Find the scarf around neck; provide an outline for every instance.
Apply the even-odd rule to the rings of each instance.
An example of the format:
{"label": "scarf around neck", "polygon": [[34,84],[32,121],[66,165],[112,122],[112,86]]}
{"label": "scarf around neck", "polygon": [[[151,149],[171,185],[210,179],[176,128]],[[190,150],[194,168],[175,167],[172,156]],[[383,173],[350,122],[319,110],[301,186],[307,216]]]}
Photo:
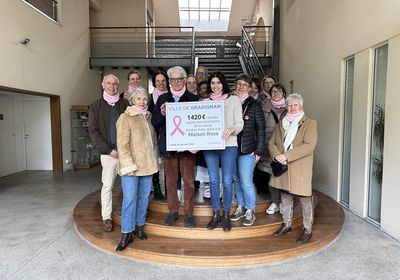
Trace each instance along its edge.
{"label": "scarf around neck", "polygon": [[103,98],[109,105],[113,106],[118,102],[120,97],[119,98],[119,94],[115,94],[114,96],[107,94],[106,91],[103,91]]}
{"label": "scarf around neck", "polygon": [[303,117],[304,115],[304,111],[302,111],[296,114],[288,114],[283,118],[282,122],[282,126],[285,130],[284,147],[285,152],[288,150],[293,148],[292,143],[297,133],[298,129],[298,124]]}
{"label": "scarf around neck", "polygon": [[271,103],[273,106],[275,108],[279,109],[285,107],[286,103],[285,105],[285,99],[283,98],[279,101],[275,101],[271,99]]}
{"label": "scarf around neck", "polygon": [[247,93],[243,94],[238,94],[239,99],[242,105],[245,101],[249,96],[249,94]]}
{"label": "scarf around neck", "polygon": [[215,100],[224,100],[226,99],[228,95],[226,94],[221,93],[223,92],[212,92],[210,96],[210,99]]}
{"label": "scarf around neck", "polygon": [[132,93],[134,89],[139,88],[137,87],[128,86],[128,88],[124,93],[123,98],[127,100],[129,100],[129,98]]}
{"label": "scarf around neck", "polygon": [[155,105],[159,97],[160,96],[168,92],[168,90],[166,89],[162,91],[158,90],[160,89],[154,88],[152,95],[152,97]]}
{"label": "scarf around neck", "polygon": [[146,115],[146,114],[148,111],[148,107],[147,107],[143,109],[141,109],[137,107],[134,105],[132,105],[133,109],[134,107],[135,109],[138,113],[142,115]]}
{"label": "scarf around neck", "polygon": [[181,97],[185,92],[186,91],[186,87],[184,86],[182,90],[178,91],[173,90],[172,87],[170,90],[173,95],[177,97]]}

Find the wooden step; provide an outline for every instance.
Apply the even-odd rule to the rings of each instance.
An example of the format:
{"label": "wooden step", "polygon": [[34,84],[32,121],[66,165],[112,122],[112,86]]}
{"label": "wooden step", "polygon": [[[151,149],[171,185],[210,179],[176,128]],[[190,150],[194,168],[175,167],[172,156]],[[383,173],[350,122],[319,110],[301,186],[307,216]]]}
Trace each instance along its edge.
{"label": "wooden step", "polygon": [[[234,223],[233,228],[230,232],[223,232],[219,227],[211,231],[204,229],[209,216],[202,216],[196,217],[197,227],[193,229],[184,228],[182,216],[173,226],[169,227],[163,225],[165,213],[154,210],[149,210],[148,217],[145,229],[149,236],[149,240],[140,240],[136,237],[133,244],[129,245],[124,251],[116,253],[115,249],[121,237],[119,224],[115,222],[115,230],[109,234],[102,230],[102,223],[100,215],[99,192],[94,192],[81,200],[74,209],[74,218],[78,232],[86,239],[94,245],[114,253],[134,259],[177,265],[204,266],[214,266],[218,267],[257,264],[287,259],[307,254],[323,247],[331,242],[340,233],[344,220],[344,213],[340,205],[332,199],[321,193],[316,192],[319,202],[315,211],[316,215],[313,228],[313,236],[309,243],[304,245],[297,244],[296,240],[302,229],[302,220],[296,207],[293,231],[281,237],[275,238],[271,235],[272,231],[279,227],[281,219],[279,214],[269,216],[261,212],[257,213],[257,219],[254,225],[250,227],[241,226],[240,223]],[[205,234],[207,238],[202,237]]]}

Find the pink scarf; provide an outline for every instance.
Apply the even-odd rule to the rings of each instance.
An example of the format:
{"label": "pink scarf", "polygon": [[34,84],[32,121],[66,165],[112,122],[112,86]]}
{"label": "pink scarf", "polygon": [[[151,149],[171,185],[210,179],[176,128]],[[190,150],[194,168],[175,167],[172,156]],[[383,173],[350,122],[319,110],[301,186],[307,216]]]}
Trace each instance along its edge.
{"label": "pink scarf", "polygon": [[210,96],[211,99],[214,100],[224,100],[226,99],[228,95],[226,94],[221,93],[223,92],[212,92]]}
{"label": "pink scarf", "polygon": [[295,114],[293,114],[287,113],[285,117],[290,123],[292,122],[298,117],[303,114],[304,114],[304,111],[301,111]]}
{"label": "pink scarf", "polygon": [[146,114],[148,111],[148,107],[144,108],[146,109],[141,109],[137,107],[134,105],[131,106],[137,110],[135,111],[139,111],[137,112],[142,115],[146,115]]}
{"label": "pink scarf", "polygon": [[249,94],[247,93],[243,94],[239,94],[238,96],[240,100],[241,104],[243,104],[245,100],[249,97]]}
{"label": "pink scarf", "polygon": [[136,87],[128,86],[128,88],[124,93],[123,98],[127,100],[128,100],[130,96],[134,89],[138,88]]}
{"label": "pink scarf", "polygon": [[262,94],[263,99],[267,99],[267,100],[271,99],[271,97],[269,93],[264,91],[263,92],[263,96]]}
{"label": "pink scarf", "polygon": [[158,90],[160,89],[154,88],[152,95],[154,103],[155,105],[160,95],[161,96],[163,94],[167,93],[169,91],[166,89],[162,91]]}
{"label": "pink scarf", "polygon": [[119,100],[119,94],[115,94],[114,96],[107,94],[104,90],[103,92],[103,98],[109,105],[114,106]]}
{"label": "pink scarf", "polygon": [[170,90],[173,95],[177,97],[181,97],[185,92],[186,91],[186,87],[184,86],[182,90],[178,91],[173,90],[172,87]]}
{"label": "pink scarf", "polygon": [[285,99],[283,98],[279,101],[273,101],[271,98],[271,103],[274,107],[275,108],[279,109],[285,107]]}

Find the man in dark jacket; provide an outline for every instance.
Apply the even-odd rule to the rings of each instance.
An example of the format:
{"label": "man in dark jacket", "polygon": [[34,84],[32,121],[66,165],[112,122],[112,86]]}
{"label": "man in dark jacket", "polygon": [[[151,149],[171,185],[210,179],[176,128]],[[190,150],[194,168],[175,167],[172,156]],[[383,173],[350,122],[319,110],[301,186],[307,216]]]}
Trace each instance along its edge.
{"label": "man in dark jacket", "polygon": [[165,221],[165,225],[172,225],[179,216],[178,212],[179,208],[179,202],[177,192],[177,187],[178,173],[180,171],[184,184],[184,200],[185,222],[185,226],[191,228],[195,227],[195,222],[193,217],[194,203],[194,184],[195,162],[195,155],[188,151],[179,152],[173,151],[167,151],[166,146],[166,117],[165,108],[166,102],[187,102],[198,101],[198,97],[192,94],[186,90],[185,83],[187,75],[185,70],[182,67],[176,66],[169,69],[167,72],[171,86],[170,91],[160,96],[153,110],[152,122],[155,128],[160,131],[159,138],[159,149],[163,162],[166,179],[166,185],[168,194],[167,198],[169,213]]}
{"label": "man in dark jacket", "polygon": [[117,146],[116,135],[116,123],[120,114],[124,112],[129,104],[127,100],[120,98],[118,93],[119,81],[117,77],[112,74],[104,76],[102,84],[103,90],[103,97],[97,100],[90,105],[89,116],[89,133],[92,141],[101,154],[100,158],[102,166],[102,175],[101,202],[101,213],[103,221],[103,231],[110,232],[113,230],[112,215],[112,191],[115,179],[117,175],[119,166]]}

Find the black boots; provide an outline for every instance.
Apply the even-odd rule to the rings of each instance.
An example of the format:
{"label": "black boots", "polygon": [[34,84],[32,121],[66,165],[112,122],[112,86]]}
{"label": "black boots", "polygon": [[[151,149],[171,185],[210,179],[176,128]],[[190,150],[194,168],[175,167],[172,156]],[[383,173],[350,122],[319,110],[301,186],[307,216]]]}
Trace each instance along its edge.
{"label": "black boots", "polygon": [[136,226],[135,232],[139,239],[143,240],[147,240],[148,238],[147,234],[144,231],[144,226]]}
{"label": "black boots", "polygon": [[222,227],[224,231],[230,231],[231,229],[231,223],[230,216],[230,212],[225,211],[223,212],[222,223]]}
{"label": "black boots", "polygon": [[273,236],[276,237],[282,236],[283,235],[291,231],[292,230],[291,226],[287,225],[283,223],[282,223],[281,227],[275,232],[274,232]]}
{"label": "black boots", "polygon": [[134,239],[133,236],[132,232],[128,233],[122,233],[122,235],[121,240],[116,249],[116,251],[121,251],[125,249],[129,244],[130,243],[132,243]]}
{"label": "black boots", "polygon": [[154,194],[153,198],[156,199],[160,200],[164,200],[166,199],[161,190],[159,176],[159,172],[158,172],[154,174],[153,173],[152,180],[154,190]]}
{"label": "black boots", "polygon": [[208,223],[207,228],[209,230],[213,230],[221,221],[220,211],[219,210],[217,211],[213,211],[213,215],[211,221]]}
{"label": "black boots", "polygon": [[213,215],[211,220],[208,224],[207,227],[207,229],[211,230],[215,228],[219,223],[222,223],[222,227],[224,231],[230,231],[231,229],[231,223],[230,216],[230,212],[223,211],[223,215],[221,218],[220,211],[213,211]]}

